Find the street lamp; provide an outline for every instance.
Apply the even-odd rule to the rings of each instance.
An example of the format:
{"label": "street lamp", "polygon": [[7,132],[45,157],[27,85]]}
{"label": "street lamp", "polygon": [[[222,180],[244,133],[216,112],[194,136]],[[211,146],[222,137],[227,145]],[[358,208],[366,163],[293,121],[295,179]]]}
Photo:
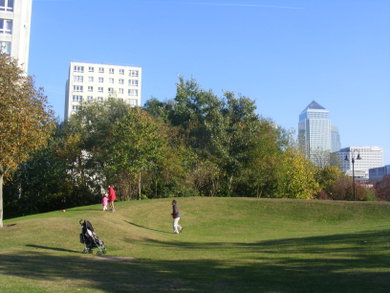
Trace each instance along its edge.
{"label": "street lamp", "polygon": [[[352,171],[353,187],[353,199],[356,200],[356,194],[355,185],[355,181],[354,164],[355,162],[354,153],[355,152],[351,151],[351,155]],[[356,160],[361,160],[360,154],[357,154]],[[346,155],[344,160],[347,161],[349,161],[348,155]]]}

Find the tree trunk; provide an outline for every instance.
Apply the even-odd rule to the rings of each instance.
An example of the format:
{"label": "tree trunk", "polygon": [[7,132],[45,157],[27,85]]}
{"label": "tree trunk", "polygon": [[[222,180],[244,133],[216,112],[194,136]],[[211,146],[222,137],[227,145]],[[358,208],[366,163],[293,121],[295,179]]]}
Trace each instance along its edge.
{"label": "tree trunk", "polygon": [[228,186],[228,191],[230,197],[232,193],[233,178],[233,175],[229,177]]}
{"label": "tree trunk", "polygon": [[141,182],[142,181],[141,172],[139,172],[138,181],[138,199],[141,200],[142,189]]}
{"label": "tree trunk", "polygon": [[0,174],[0,228],[4,227],[3,226],[3,174]]}

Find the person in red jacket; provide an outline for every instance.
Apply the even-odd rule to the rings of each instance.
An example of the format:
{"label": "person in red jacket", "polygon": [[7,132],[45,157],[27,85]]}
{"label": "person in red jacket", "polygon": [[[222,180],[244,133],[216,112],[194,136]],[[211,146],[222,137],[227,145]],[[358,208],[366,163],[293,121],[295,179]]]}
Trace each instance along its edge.
{"label": "person in red jacket", "polygon": [[116,193],[113,187],[114,186],[109,185],[108,188],[108,202],[112,212],[115,212],[114,202],[116,199]]}

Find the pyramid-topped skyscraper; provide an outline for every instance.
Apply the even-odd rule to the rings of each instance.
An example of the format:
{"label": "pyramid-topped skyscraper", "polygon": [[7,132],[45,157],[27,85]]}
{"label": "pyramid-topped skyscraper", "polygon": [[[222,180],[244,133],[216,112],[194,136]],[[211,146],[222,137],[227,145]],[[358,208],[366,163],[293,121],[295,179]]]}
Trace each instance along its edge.
{"label": "pyramid-topped skyscraper", "polygon": [[298,140],[301,150],[305,153],[308,158],[318,165],[322,165],[318,160],[323,160],[325,155],[331,153],[331,134],[332,129],[329,117],[329,111],[315,101],[312,101],[302,112],[299,117],[298,132]]}

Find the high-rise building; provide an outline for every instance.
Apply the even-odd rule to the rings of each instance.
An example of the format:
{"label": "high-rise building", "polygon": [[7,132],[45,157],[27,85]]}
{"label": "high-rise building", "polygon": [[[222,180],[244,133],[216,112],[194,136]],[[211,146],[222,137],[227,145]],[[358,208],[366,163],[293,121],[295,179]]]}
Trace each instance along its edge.
{"label": "high-rise building", "polygon": [[[369,180],[369,169],[375,168],[383,166],[383,150],[379,147],[376,146],[358,147],[351,146],[346,148],[341,149],[338,153],[339,157],[342,167],[342,171],[349,176],[355,176],[355,178],[363,180]],[[353,163],[351,162],[353,158]]]}
{"label": "high-rise building", "polygon": [[337,126],[332,126],[331,129],[331,152],[336,152],[340,150],[341,148],[341,144],[340,137],[339,133],[338,128]]}
{"label": "high-rise building", "polygon": [[299,117],[298,132],[298,140],[300,148],[303,150],[307,157],[315,163],[319,165],[319,160],[323,159],[324,154],[329,154],[331,150],[331,123],[329,117],[329,111],[313,100],[302,112]]}
{"label": "high-rise building", "polygon": [[95,101],[103,101],[110,97],[120,99],[132,106],[141,106],[141,89],[142,71],[141,67],[113,65],[90,63],[70,62],[69,75],[66,85],[65,110],[65,119],[69,118],[71,114],[78,110],[82,102]]}
{"label": "high-rise building", "polygon": [[0,0],[0,53],[5,53],[16,59],[19,65],[25,73],[27,73],[28,67],[29,48],[32,4],[32,0]]}

